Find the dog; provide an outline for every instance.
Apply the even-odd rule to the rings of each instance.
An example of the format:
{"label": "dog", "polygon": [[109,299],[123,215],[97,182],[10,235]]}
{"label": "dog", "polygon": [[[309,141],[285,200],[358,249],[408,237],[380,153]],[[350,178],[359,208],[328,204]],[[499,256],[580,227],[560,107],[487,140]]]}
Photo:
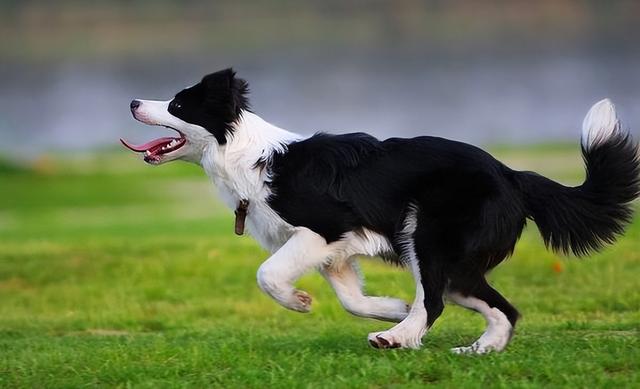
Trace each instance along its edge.
{"label": "dog", "polygon": [[[607,98],[595,104],[587,114],[582,125],[581,148],[586,167],[586,181],[578,187],[567,187],[535,173],[513,170],[473,145],[436,137],[392,138],[381,141],[365,133],[334,135],[319,132],[307,138],[270,124],[254,113],[249,106],[247,83],[230,68],[210,74],[166,101],[134,100],[129,105],[135,119],[149,125],[162,126],[175,130],[178,136],[160,138],[139,146],[120,139],[127,148],[142,154],[145,162],[156,165],[179,159],[200,165],[215,184],[224,203],[236,213],[235,233],[249,232],[271,255],[257,270],[258,287],[284,307],[299,312],[309,312],[312,300],[307,293],[294,287],[296,279],[317,268],[333,288],[345,309],[355,315],[398,323],[389,330],[368,334],[368,342],[375,348],[420,348],[422,338],[442,313],[446,299],[481,314],[487,321],[486,331],[472,345],[451,349],[457,353],[484,353],[503,350],[510,340],[520,313],[486,281],[485,274],[511,255],[528,218],[535,222],[547,247],[557,252],[585,256],[615,241],[632,218],[632,202],[640,193],[640,164],[637,145],[621,126],[612,103]],[[356,256],[376,256],[409,269],[415,281],[415,298],[410,305],[401,299],[365,295]]]}

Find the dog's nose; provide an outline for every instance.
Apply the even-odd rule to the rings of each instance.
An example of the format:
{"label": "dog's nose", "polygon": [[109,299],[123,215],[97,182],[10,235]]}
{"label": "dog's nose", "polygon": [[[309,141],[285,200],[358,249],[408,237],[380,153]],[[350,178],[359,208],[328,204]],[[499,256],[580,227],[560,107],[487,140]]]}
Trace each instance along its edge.
{"label": "dog's nose", "polygon": [[132,100],[130,104],[130,109],[133,111],[137,109],[140,105],[142,103],[138,100]]}

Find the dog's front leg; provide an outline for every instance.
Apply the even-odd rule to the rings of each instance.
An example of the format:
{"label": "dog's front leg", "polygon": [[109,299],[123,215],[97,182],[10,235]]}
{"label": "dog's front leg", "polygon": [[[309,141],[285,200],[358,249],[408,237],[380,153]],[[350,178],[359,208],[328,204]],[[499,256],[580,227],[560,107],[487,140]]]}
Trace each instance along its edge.
{"label": "dog's front leg", "polygon": [[286,308],[300,312],[309,312],[311,304],[311,298],[306,292],[296,289],[292,284],[300,277],[311,270],[318,268],[331,258],[332,250],[323,237],[306,228],[299,228],[285,244],[260,266],[257,273],[258,284],[262,290]]}

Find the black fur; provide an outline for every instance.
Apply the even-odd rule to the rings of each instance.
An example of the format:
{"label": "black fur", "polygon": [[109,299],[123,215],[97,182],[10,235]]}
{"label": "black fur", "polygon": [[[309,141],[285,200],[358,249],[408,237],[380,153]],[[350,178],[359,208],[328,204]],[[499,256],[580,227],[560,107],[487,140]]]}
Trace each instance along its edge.
{"label": "black fur", "polygon": [[536,223],[546,244],[556,251],[567,253],[572,252],[578,256],[586,255],[603,247],[603,245],[613,243],[617,235],[621,234],[632,217],[632,209],[629,203],[640,194],[640,164],[636,145],[627,134],[618,133],[589,150],[583,148],[582,152],[586,165],[586,181],[579,187],[567,187],[536,174],[524,172],[517,176],[526,203],[527,213]]}
{"label": "black fur", "polygon": [[421,137],[410,139],[392,138],[381,142],[368,135],[359,133],[343,135],[318,134],[308,139],[289,145],[287,153],[274,156],[271,163],[273,179],[271,185],[275,194],[269,201],[271,206],[289,223],[310,228],[325,237],[329,242],[338,240],[344,233],[364,227],[390,237],[394,237],[402,226],[407,206],[412,203],[419,205],[420,215],[436,225],[432,232],[438,245],[453,247],[459,257],[464,257],[470,252],[486,251],[494,256],[503,257],[510,253],[524,223],[525,207],[518,190],[511,181],[512,172],[484,151],[471,145],[435,137]]}
{"label": "black fur", "polygon": [[248,95],[248,86],[247,82],[235,76],[235,72],[230,68],[207,75],[197,84],[178,93],[169,105],[169,113],[189,123],[199,125],[214,135],[219,144],[226,144],[228,136],[233,132],[233,124],[237,122],[243,110],[249,110]]}
{"label": "black fur", "polygon": [[423,284],[429,327],[437,319],[444,307],[442,297],[445,289],[476,297],[501,310],[514,326],[518,316],[517,310],[485,281],[484,274],[511,254],[528,217],[536,221],[544,239],[553,249],[583,255],[613,241],[632,217],[629,202],[638,196],[640,166],[635,145],[628,136],[615,137],[584,153],[587,169],[587,179],[581,187],[568,188],[534,173],[513,171],[482,150],[471,145],[435,137],[421,137],[410,139],[391,138],[382,142],[366,134],[329,135],[321,133],[302,141],[290,144],[286,153],[273,155],[270,166],[273,178],[270,184],[274,193],[268,203],[290,224],[309,228],[325,237],[328,242],[339,240],[346,232],[367,228],[390,238],[396,252],[402,254],[402,243],[399,238],[409,205],[418,208],[417,228],[413,236]]}

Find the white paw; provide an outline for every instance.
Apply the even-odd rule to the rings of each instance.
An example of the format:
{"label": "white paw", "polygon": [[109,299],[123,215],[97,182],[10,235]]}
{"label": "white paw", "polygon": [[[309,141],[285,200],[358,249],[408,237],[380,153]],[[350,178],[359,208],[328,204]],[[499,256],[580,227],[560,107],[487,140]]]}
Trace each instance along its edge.
{"label": "white paw", "polygon": [[464,346],[453,348],[449,351],[456,354],[484,354],[495,350],[492,348],[481,346],[477,340],[470,346]]}
{"label": "white paw", "polygon": [[453,348],[450,351],[456,354],[485,354],[491,352],[499,352],[503,350],[506,346],[506,344],[502,345],[486,344],[481,344],[478,340],[470,346],[465,346]]}
{"label": "white paw", "polygon": [[471,346],[451,348],[451,352],[457,354],[485,354],[491,352],[499,352],[505,349],[512,336],[513,330],[511,325],[508,321],[499,323],[499,325],[490,326],[488,330],[476,341]]}
{"label": "white paw", "polygon": [[403,333],[405,331],[395,331],[392,329],[387,331],[370,333],[368,336],[368,341],[371,346],[375,348],[385,349],[394,348],[406,348],[419,349],[422,344],[421,339],[425,331],[423,330],[413,334]]}
{"label": "white paw", "polygon": [[421,340],[426,331],[427,313],[422,303],[419,308],[412,310],[404,320],[392,328],[386,331],[370,333],[368,336],[368,340],[371,345],[376,348],[409,348],[418,349],[422,344]]}
{"label": "white paw", "polygon": [[304,313],[310,312],[311,308],[312,301],[312,297],[307,293],[301,290],[294,289],[291,294],[289,299],[287,301],[286,307],[292,310]]}
{"label": "white paw", "polygon": [[371,346],[375,348],[385,349],[390,348],[402,348],[401,340],[397,339],[391,334],[387,332],[377,332],[375,333],[370,333],[368,336],[368,340]]}

